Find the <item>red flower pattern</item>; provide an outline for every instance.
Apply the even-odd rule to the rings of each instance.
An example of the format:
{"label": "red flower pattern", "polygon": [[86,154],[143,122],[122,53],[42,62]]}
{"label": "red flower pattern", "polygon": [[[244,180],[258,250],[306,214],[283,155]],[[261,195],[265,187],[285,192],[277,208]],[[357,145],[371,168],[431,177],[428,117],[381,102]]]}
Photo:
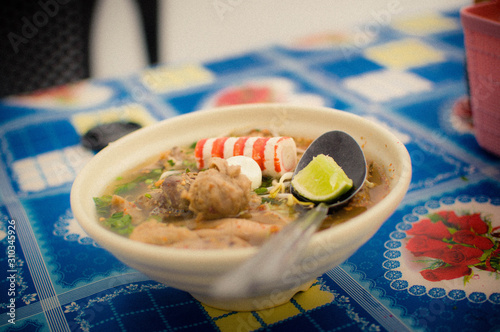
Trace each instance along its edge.
{"label": "red flower pattern", "polygon": [[432,251],[441,250],[447,247],[447,243],[431,238],[427,237],[423,235],[419,235],[412,238],[407,242],[406,248],[412,252],[416,256],[426,256],[425,253]]}
{"label": "red flower pattern", "polygon": [[435,269],[426,269],[420,272],[421,274],[426,280],[433,281],[449,280],[470,275],[472,269],[464,265],[452,265],[450,266],[445,266],[439,267]]}
{"label": "red flower pattern", "polygon": [[473,274],[472,267],[498,273],[500,269],[500,245],[491,227],[491,223],[482,218],[480,213],[468,214],[460,216],[453,211],[440,211],[412,225],[414,226],[406,232],[410,237],[405,247],[416,257],[427,257],[434,260],[432,266],[419,272],[425,279],[431,281],[449,280],[462,277],[468,278]]}
{"label": "red flower pattern", "polygon": [[441,259],[446,263],[453,265],[472,265],[480,263],[480,258],[484,252],[481,250],[476,248],[464,246],[459,244],[451,246],[451,248],[447,248],[443,251]]}
{"label": "red flower pattern", "polygon": [[494,245],[493,241],[486,237],[477,234],[469,230],[459,230],[453,234],[453,240],[458,243],[461,243],[473,246],[478,249],[485,250],[491,249]]}
{"label": "red flower pattern", "polygon": [[418,224],[413,225],[412,229],[408,230],[406,234],[413,235],[424,235],[430,238],[436,239],[440,240],[444,238],[451,238],[451,234],[449,230],[442,221],[433,222],[429,219],[422,219]]}

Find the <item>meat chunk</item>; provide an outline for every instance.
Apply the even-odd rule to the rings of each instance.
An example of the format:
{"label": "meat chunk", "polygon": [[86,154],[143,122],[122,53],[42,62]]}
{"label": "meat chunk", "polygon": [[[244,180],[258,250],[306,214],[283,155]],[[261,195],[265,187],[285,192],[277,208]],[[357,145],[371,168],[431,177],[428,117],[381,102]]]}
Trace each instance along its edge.
{"label": "meat chunk", "polygon": [[267,209],[262,210],[252,210],[250,213],[249,219],[256,222],[263,224],[267,224],[283,226],[291,222],[294,219],[291,217],[286,219],[285,215],[274,212]]}
{"label": "meat chunk", "polygon": [[252,198],[251,181],[244,175],[240,173],[240,167],[228,165],[224,159],[218,158],[212,158],[208,170],[200,172],[188,190],[184,191],[183,197],[190,201],[189,209],[197,215],[197,220],[208,220],[236,216],[242,211],[247,209]]}
{"label": "meat chunk", "polygon": [[195,214],[198,221],[237,216],[248,208],[250,203],[259,200],[251,189],[251,181],[240,172],[240,167],[228,165],[226,160],[219,158],[212,158],[208,170],[197,173],[184,173],[171,175],[162,180],[161,187],[137,198],[136,203],[140,208],[154,216],[160,216],[165,220],[173,217],[191,218]]}
{"label": "meat chunk", "polygon": [[240,238],[233,235],[229,235],[221,234],[214,232],[212,236],[203,237],[199,239],[191,240],[193,239],[187,239],[173,244],[170,246],[176,248],[193,249],[220,249],[250,247],[251,245],[247,242]]}
{"label": "meat chunk", "polygon": [[189,201],[181,196],[184,190],[188,190],[192,181],[194,180],[196,174],[190,173],[182,173],[184,174],[172,175],[165,178],[159,189],[155,189],[149,192],[145,195],[140,195],[136,201],[138,206],[139,206],[145,210],[149,211],[150,215],[156,216],[160,216],[166,219],[174,217],[190,218],[193,216],[193,212],[189,210]]}
{"label": "meat chunk", "polygon": [[152,219],[151,219],[134,228],[134,229],[130,235],[130,239],[146,243],[158,245],[168,246],[181,241],[194,241],[199,240],[199,236],[194,232],[185,227],[176,226],[172,224],[162,223]]}
{"label": "meat chunk", "polygon": [[174,225],[170,223],[165,223],[159,222],[153,219],[150,219],[135,228],[130,235],[130,239],[146,243],[177,248],[204,249],[220,249],[236,247],[246,247],[251,246],[251,244],[235,234],[231,234],[228,232],[222,232],[211,229],[205,229],[200,232],[191,230],[187,228]]}
{"label": "meat chunk", "polygon": [[163,193],[164,193],[165,203],[169,206],[175,209],[188,211],[190,202],[185,198],[181,196],[183,192],[189,190],[190,187],[195,178],[195,174],[189,173],[185,173],[177,175],[172,175],[165,178],[161,186]]}
{"label": "meat chunk", "polygon": [[208,238],[220,236],[229,236],[238,238],[252,245],[260,245],[266,241],[271,235],[279,231],[283,227],[280,225],[276,225],[264,224],[250,220],[237,218],[225,218],[206,222],[199,228],[193,231],[202,238]]}

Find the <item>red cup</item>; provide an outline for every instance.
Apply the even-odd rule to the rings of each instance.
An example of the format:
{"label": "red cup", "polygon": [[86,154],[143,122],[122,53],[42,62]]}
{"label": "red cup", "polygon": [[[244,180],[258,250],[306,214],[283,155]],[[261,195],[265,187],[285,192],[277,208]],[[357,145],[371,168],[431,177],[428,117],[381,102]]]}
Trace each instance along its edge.
{"label": "red cup", "polygon": [[470,92],[470,97],[475,136],[480,146],[493,153],[500,156],[500,0],[482,3],[463,8],[460,13],[462,24],[464,29],[465,45]]}

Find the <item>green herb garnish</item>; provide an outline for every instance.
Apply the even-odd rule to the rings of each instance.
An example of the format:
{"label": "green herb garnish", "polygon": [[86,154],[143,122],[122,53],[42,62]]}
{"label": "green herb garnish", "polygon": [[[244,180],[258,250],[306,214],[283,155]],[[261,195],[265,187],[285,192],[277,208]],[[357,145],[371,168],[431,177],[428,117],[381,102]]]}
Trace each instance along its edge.
{"label": "green herb garnish", "polygon": [[259,195],[267,194],[268,193],[268,189],[265,187],[259,187],[254,190],[255,193]]}
{"label": "green herb garnish", "polygon": [[272,185],[273,178],[272,177],[264,176],[262,179],[261,187],[271,187]]}
{"label": "green herb garnish", "polygon": [[125,214],[122,212],[116,212],[102,222],[103,225],[111,230],[116,232],[122,235],[128,235],[132,232],[134,227],[131,224],[132,218],[129,214]]}
{"label": "green herb garnish", "polygon": [[101,197],[95,197],[93,198],[96,209],[98,215],[103,216],[109,215],[112,196],[110,195],[105,195]]}
{"label": "green herb garnish", "polygon": [[273,205],[280,205],[283,201],[280,199],[268,197],[263,197],[262,196],[261,201],[263,204],[267,203]]}
{"label": "green herb garnish", "polygon": [[115,188],[114,194],[118,195],[122,195],[128,193],[139,185],[144,184],[146,185],[154,183],[159,179],[162,173],[162,169],[154,169],[149,172],[141,175],[129,182],[120,185]]}
{"label": "green herb garnish", "polygon": [[188,169],[196,169],[196,162],[192,162],[187,160],[183,160],[182,165],[186,167]]}

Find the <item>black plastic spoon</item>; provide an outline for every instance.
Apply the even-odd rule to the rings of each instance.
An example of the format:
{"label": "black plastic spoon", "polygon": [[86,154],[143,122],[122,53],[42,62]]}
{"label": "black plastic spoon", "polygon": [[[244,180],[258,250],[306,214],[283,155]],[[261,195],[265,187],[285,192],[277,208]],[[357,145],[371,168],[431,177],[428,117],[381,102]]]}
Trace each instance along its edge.
{"label": "black plastic spoon", "polygon": [[[366,161],[362,149],[352,136],[342,131],[331,131],[323,134],[313,141],[304,153],[298,163],[294,172],[294,176],[301,170],[308,165],[315,156],[322,154],[332,157],[336,162],[344,171],[349,178],[353,180],[353,185],[351,189],[342,195],[329,202],[324,202],[329,208],[329,213],[345,205],[361,188],[365,181],[367,172]],[[291,192],[296,198],[302,201],[309,201],[297,193],[291,186]]]}

